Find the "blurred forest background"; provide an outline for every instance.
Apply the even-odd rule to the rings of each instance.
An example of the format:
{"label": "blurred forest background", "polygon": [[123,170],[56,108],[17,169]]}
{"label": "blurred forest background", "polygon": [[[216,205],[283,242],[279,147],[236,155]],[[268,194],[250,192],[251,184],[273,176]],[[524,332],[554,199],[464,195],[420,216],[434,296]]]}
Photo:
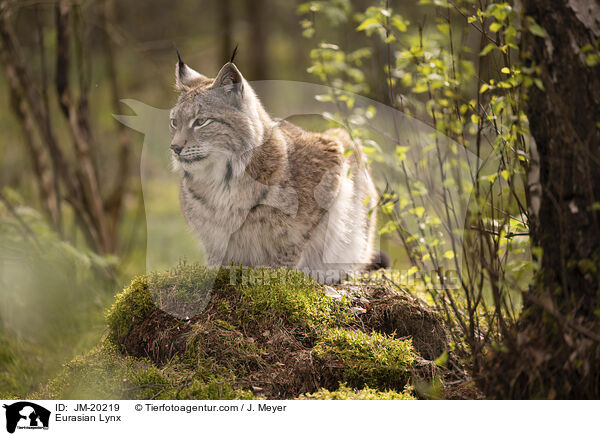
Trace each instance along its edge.
{"label": "blurred forest background", "polygon": [[[275,77],[297,80],[307,80],[309,44],[300,35],[301,29],[293,2],[195,1],[172,2],[160,1],[128,2],[102,1],[62,2],[20,1],[1,3],[2,69],[0,76],[2,138],[0,142],[1,233],[0,268],[0,397],[9,394],[25,395],[36,389],[67,361],[96,343],[104,328],[103,312],[116,292],[134,276],[145,272],[146,228],[140,176],[140,158],[143,136],[118,123],[112,115],[129,111],[118,100],[130,97],[160,108],[167,108],[175,101],[174,83],[175,43],[186,56],[186,60],[197,69],[212,75],[230,57],[236,41],[243,45],[237,59],[249,80]],[[163,206],[166,214],[179,213],[176,198],[166,197],[172,202]],[[55,160],[58,148],[62,159]]]}
{"label": "blurred forest background", "polygon": [[[341,110],[323,115],[326,122],[346,125],[349,112],[356,138],[362,140],[373,165],[381,194],[379,227],[383,248],[390,253],[413,291],[441,310],[452,334],[451,348],[438,360],[494,398],[596,398],[600,395],[599,298],[598,165],[600,8],[596,2],[554,2],[553,7],[527,2],[424,0],[417,2],[350,0],[311,1],[257,0],[203,0],[118,2],[114,0],[1,0],[0,5],[0,125],[0,397],[31,395],[70,358],[89,349],[104,332],[103,313],[117,291],[146,269],[146,208],[152,207],[163,220],[151,230],[166,241],[181,237],[180,246],[189,246],[188,233],[172,230],[179,213],[175,186],[166,186],[159,177],[151,183],[152,197],[143,197],[140,170],[143,136],[117,122],[112,114],[133,114],[120,100],[134,99],[164,110],[174,103],[175,43],[189,66],[211,77],[239,46],[236,62],[247,80],[287,80],[325,84],[333,91],[318,100],[335,104]],[[366,128],[376,115],[373,107],[355,107],[356,94],[387,105],[423,123],[421,155],[396,127],[396,137],[383,141]],[[457,271],[458,288],[443,287],[447,268]],[[410,176],[433,166],[438,173],[425,181]],[[455,216],[459,199],[470,205],[463,221]],[[436,208],[426,201],[435,187],[439,195]],[[463,165],[465,151],[476,159],[478,165]],[[326,125],[309,119],[308,128]],[[419,273],[431,269],[436,278]],[[575,109],[563,105],[578,102]]]}
{"label": "blurred forest background", "polygon": [[[124,98],[136,99],[158,108],[169,108],[174,102],[175,43],[189,64],[211,76],[230,58],[235,44],[240,44],[237,61],[248,80],[271,78],[308,81],[310,42],[303,38],[295,3],[287,1],[162,1],[118,2],[110,0],[62,2],[34,1],[1,2],[2,70],[0,77],[2,139],[0,143],[1,234],[0,239],[0,397],[9,394],[25,395],[36,389],[67,361],[96,343],[104,328],[103,312],[116,292],[133,278],[146,271],[146,226],[140,176],[140,157],[144,136],[117,122],[112,115],[131,112],[118,101]],[[166,216],[163,228],[154,230],[169,239],[169,220],[180,211],[176,196],[163,196],[161,208]],[[181,245],[193,245],[193,240],[183,228]],[[154,186],[161,190],[160,179]]]}

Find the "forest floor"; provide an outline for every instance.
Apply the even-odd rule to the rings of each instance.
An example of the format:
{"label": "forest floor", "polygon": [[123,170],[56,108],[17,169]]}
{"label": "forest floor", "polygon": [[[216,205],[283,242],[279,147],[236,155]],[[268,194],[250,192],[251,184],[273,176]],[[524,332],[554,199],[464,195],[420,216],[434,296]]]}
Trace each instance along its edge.
{"label": "forest floor", "polygon": [[448,351],[449,335],[438,313],[421,300],[388,282],[348,282],[333,287],[318,283],[301,273],[287,269],[244,269],[233,267],[214,270],[195,264],[181,264],[174,269],[137,278],[120,294],[106,314],[107,332],[95,348],[66,364],[60,373],[34,395],[41,399],[254,399],[405,399],[428,398],[479,398],[480,394],[472,385],[454,376],[459,365]]}

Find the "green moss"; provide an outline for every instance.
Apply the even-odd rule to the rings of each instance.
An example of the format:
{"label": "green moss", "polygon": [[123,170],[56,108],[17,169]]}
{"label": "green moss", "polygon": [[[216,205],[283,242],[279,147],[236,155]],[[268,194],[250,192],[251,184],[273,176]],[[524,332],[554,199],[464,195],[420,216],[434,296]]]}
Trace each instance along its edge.
{"label": "green moss", "polygon": [[415,358],[415,354],[410,340],[398,340],[386,335],[374,332],[370,335],[363,332],[335,328],[324,330],[314,349],[316,354],[321,357],[332,356],[341,360],[345,367],[345,376],[355,387],[370,386],[379,388],[398,387],[400,383],[405,383],[409,372]]}
{"label": "green moss", "polygon": [[212,291],[225,283],[226,277],[222,271],[211,269],[198,264],[187,264],[183,262],[174,268],[163,272],[157,272],[134,279],[128,288],[117,295],[114,304],[107,312],[106,317],[110,332],[108,337],[117,343],[128,334],[133,325],[158,308],[182,318],[193,316],[203,309],[210,300]]}
{"label": "green moss", "polygon": [[381,391],[369,388],[368,386],[359,390],[350,388],[346,384],[342,383],[338,389],[334,391],[330,391],[326,389],[321,389],[311,394],[304,394],[297,398],[303,400],[417,400],[412,394],[410,388],[406,388],[401,392],[390,390]]}
{"label": "green moss", "polygon": [[131,390],[136,392],[133,394],[136,398],[171,399],[169,393],[180,380],[174,379],[170,379],[167,375],[165,369],[160,369],[150,364],[146,367],[127,371],[126,380],[133,385]]}
{"label": "green moss", "polygon": [[244,274],[238,287],[242,297],[242,307],[258,317],[273,316],[286,319],[292,323],[298,323],[310,327],[318,327],[330,326],[347,322],[349,318],[346,303],[336,303],[322,291],[322,285],[301,272],[285,268],[273,269],[263,268],[243,269]]}
{"label": "green moss", "polygon": [[234,331],[237,329],[236,326],[225,320],[216,320],[215,323],[219,326],[226,330],[230,331]]}
{"label": "green moss", "polygon": [[129,287],[117,295],[115,301],[111,307],[107,312],[106,317],[109,328],[109,337],[113,342],[118,343],[120,339],[125,337],[135,323],[141,320],[156,308],[148,288],[147,277],[138,277],[132,281]]}
{"label": "green moss", "polygon": [[0,326],[0,398],[14,398],[22,396],[33,388],[37,377],[44,372],[44,362],[39,359],[34,359],[30,356],[36,356],[37,349],[36,345],[13,337]]}
{"label": "green moss", "polygon": [[15,364],[16,353],[14,349],[14,344],[8,338],[4,337],[4,332],[0,329],[0,397],[4,398],[5,394],[6,396],[18,391],[18,382],[12,373],[11,369]]}
{"label": "green moss", "polygon": [[127,366],[133,364],[132,360],[120,356],[114,346],[106,341],[85,355],[74,359],[65,365],[63,369],[55,378],[50,381],[38,397],[46,399],[115,399],[122,398],[125,390],[125,377]]}
{"label": "green moss", "polygon": [[0,372],[0,398],[13,397],[14,393],[18,391],[19,387],[18,381],[16,379],[12,374],[7,373],[3,371],[4,372]]}
{"label": "green moss", "polygon": [[253,393],[235,387],[231,378],[220,377],[213,373],[207,377],[207,370],[200,365],[192,366],[175,361],[161,368],[157,367],[147,360],[122,356],[108,340],[85,355],[75,359],[67,364],[59,375],[50,381],[44,390],[35,397],[47,399],[183,399],[253,399]]}
{"label": "green moss", "polygon": [[[109,336],[101,345],[82,357],[71,361],[40,395],[44,398],[69,399],[89,398],[124,399],[222,399],[253,398],[253,393],[242,389],[250,375],[265,371],[277,374],[276,365],[291,364],[276,353],[288,353],[285,340],[273,347],[263,340],[263,332],[289,331],[291,327],[299,342],[309,347],[316,342],[314,349],[315,354],[332,362],[332,358],[341,361],[345,367],[343,377],[352,388],[342,385],[335,391],[320,390],[306,398],[406,399],[412,397],[408,391],[403,391],[414,357],[412,343],[377,333],[368,334],[349,329],[351,317],[348,303],[335,301],[323,292],[322,285],[300,272],[284,268],[274,269],[230,267],[216,270],[200,265],[182,263],[173,269],[137,278],[117,298],[107,314]],[[195,310],[200,311],[209,306],[209,316],[193,319],[185,348],[166,364],[157,365],[148,360],[124,356],[119,347],[134,325],[149,317],[160,315],[155,309],[160,308],[171,312]],[[155,324],[149,322],[148,334],[157,334]]]}
{"label": "green moss", "polygon": [[[300,272],[289,269],[246,268],[234,267],[217,270],[208,268],[202,265],[181,263],[173,269],[136,278],[127,289],[118,294],[114,303],[107,313],[107,320],[110,331],[109,338],[117,343],[128,334],[132,326],[157,308],[182,317],[194,315],[202,310],[209,302],[214,289],[226,287],[239,294],[241,302],[238,310],[258,318],[277,317],[310,327],[339,325],[349,321],[350,317],[345,303],[335,302],[322,292],[322,285]],[[217,303],[218,310],[225,314],[231,313],[230,301],[220,299]]]}
{"label": "green moss", "polygon": [[252,392],[246,390],[236,389],[232,386],[231,382],[215,379],[216,380],[205,382],[201,382],[195,379],[190,386],[183,389],[179,394],[179,399],[187,399],[210,400],[216,399],[225,400],[249,400],[256,399]]}
{"label": "green moss", "polygon": [[218,374],[225,378],[246,376],[248,372],[248,366],[256,367],[263,363],[262,357],[266,352],[258,346],[254,340],[247,337],[232,325],[221,320],[195,324],[188,340],[188,347],[186,353],[186,361],[194,363],[198,367],[208,368],[207,376]]}
{"label": "green moss", "polygon": [[228,300],[221,300],[217,302],[217,309],[223,314],[228,315],[232,313],[232,310]]}
{"label": "green moss", "polygon": [[241,389],[237,389],[234,385],[235,377],[218,376],[216,372],[207,374],[206,368],[201,365],[194,367],[175,362],[160,368],[153,365],[138,369],[129,368],[126,377],[127,381],[132,385],[130,397],[137,399],[183,399],[220,400],[253,399],[252,393]]}
{"label": "green moss", "polygon": [[151,273],[148,277],[148,287],[156,305],[165,311],[181,318],[191,317],[202,311],[211,300],[213,290],[222,288],[226,282],[227,276],[225,271],[217,269],[212,269],[200,264],[189,264],[182,262],[177,266],[167,271]]}

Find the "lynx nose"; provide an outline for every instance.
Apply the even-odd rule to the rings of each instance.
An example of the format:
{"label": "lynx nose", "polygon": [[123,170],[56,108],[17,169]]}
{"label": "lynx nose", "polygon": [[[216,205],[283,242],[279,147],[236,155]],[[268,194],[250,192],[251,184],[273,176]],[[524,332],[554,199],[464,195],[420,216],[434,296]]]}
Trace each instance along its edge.
{"label": "lynx nose", "polygon": [[170,148],[171,148],[173,152],[174,152],[178,155],[180,154],[183,149],[183,146],[178,144],[171,144]]}

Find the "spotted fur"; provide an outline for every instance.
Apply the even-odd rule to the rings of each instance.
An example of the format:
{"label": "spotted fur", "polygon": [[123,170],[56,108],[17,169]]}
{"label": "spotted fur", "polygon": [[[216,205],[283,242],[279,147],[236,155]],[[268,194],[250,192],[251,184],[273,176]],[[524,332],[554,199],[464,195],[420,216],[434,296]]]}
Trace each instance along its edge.
{"label": "spotted fur", "polygon": [[341,274],[366,268],[370,265],[373,255],[376,192],[367,168],[352,157],[344,159],[344,149],[351,146],[351,139],[344,131],[334,130],[318,133],[306,131],[289,122],[273,120],[267,113],[252,89],[232,62],[226,63],[214,79],[206,78],[179,61],[176,68],[176,86],[181,95],[171,113],[172,149],[174,166],[182,172],[180,195],[182,211],[188,223],[203,245],[208,263],[213,266],[234,263],[252,266],[287,266],[306,271],[320,280],[329,282],[339,280]]}

